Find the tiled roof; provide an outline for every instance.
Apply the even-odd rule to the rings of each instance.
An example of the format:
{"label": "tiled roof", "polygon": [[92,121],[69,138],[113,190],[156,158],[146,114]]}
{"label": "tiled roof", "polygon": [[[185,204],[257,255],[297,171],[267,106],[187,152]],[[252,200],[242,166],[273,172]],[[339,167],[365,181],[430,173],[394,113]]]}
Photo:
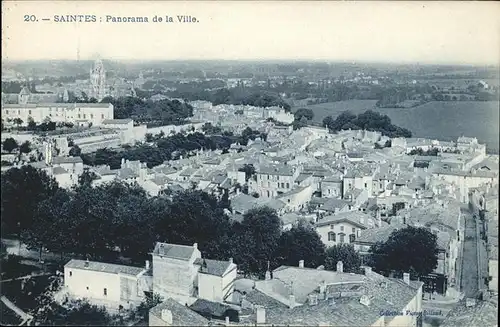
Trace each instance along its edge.
{"label": "tiled roof", "polygon": [[230,306],[219,303],[206,300],[202,299],[197,299],[190,307],[192,310],[201,314],[214,316],[219,317],[225,317],[227,311],[232,309]]}
{"label": "tiled roof", "polygon": [[440,326],[443,327],[458,327],[481,326],[498,326],[498,298],[493,298],[487,301],[478,301],[476,305],[472,307],[467,307],[465,299],[458,303],[448,314]]}
{"label": "tiled roof", "polygon": [[155,247],[153,251],[153,255],[157,255],[166,257],[171,258],[183,260],[187,260],[191,259],[195,247],[191,246],[172,244],[157,242]]}
{"label": "tiled roof", "polygon": [[150,313],[161,319],[162,310],[167,309],[171,311],[172,315],[172,324],[175,326],[208,326],[208,320],[202,316],[192,310],[186,306],[179,303],[171,298],[168,298],[163,302],[154,307],[150,311]]}
{"label": "tiled roof", "polygon": [[[194,264],[202,266],[200,272],[221,277],[225,275],[224,274],[232,264],[228,261],[223,261],[207,259],[197,258],[194,262]],[[206,267],[203,266],[206,264]]]}
{"label": "tiled roof", "polygon": [[392,224],[384,227],[369,229],[364,230],[359,237],[356,238],[355,243],[360,243],[373,244],[377,242],[385,242],[390,236],[392,232],[399,228],[404,228],[404,225],[392,225]]}
{"label": "tiled roof", "polygon": [[350,202],[345,200],[332,198],[328,198],[330,199],[326,199],[326,200],[321,208],[322,210],[329,211],[334,211],[338,209],[344,208],[345,206],[349,205]]}
{"label": "tiled roof", "polygon": [[88,261],[82,260],[71,259],[65,266],[65,268],[77,269],[94,271],[98,272],[102,272],[114,274],[124,274],[129,275],[136,276],[140,273],[146,269],[142,268],[122,265],[112,264],[100,262],[89,261],[86,267]]}
{"label": "tiled roof", "polygon": [[[305,268],[291,267],[280,267],[273,272],[275,283],[283,283],[285,292],[282,296],[288,296],[287,292],[293,288],[293,293],[297,302],[306,304],[291,309],[283,308],[275,308],[266,312],[266,320],[267,324],[321,326],[325,325],[338,326],[367,326],[372,325],[379,320],[381,311],[389,311],[400,312],[417,295],[422,283],[414,282],[409,285],[399,280],[389,279],[372,272],[368,275],[360,275]],[[360,295],[347,295],[327,300],[319,300],[317,305],[312,305],[305,303],[309,294],[318,292],[319,285],[324,282],[328,285],[335,284],[334,288],[346,283],[357,286],[356,291],[363,294],[370,298],[370,303],[366,305],[360,303]],[[274,297],[276,288],[265,288],[262,292]],[[385,316],[386,321],[389,322],[394,318]],[[256,284],[268,283],[271,281],[260,281]]]}
{"label": "tiled roof", "polygon": [[334,223],[344,222],[348,222],[354,225],[358,226],[362,228],[368,228],[368,222],[373,219],[371,216],[361,212],[355,211],[346,212],[340,213],[333,215],[326,216],[315,223],[317,227],[327,225]]}

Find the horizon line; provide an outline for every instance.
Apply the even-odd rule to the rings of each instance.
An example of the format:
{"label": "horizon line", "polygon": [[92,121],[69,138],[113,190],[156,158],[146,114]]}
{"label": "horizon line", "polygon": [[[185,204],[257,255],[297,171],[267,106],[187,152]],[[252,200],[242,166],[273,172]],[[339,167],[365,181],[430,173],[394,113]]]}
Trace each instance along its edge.
{"label": "horizon line", "polygon": [[[285,58],[281,59],[277,58],[255,58],[235,59],[221,58],[193,59],[195,58],[187,59],[183,58],[173,59],[160,59],[154,58],[148,59],[126,58],[108,58],[100,56],[99,59],[104,61],[119,62],[204,62],[202,61],[213,62],[217,61],[224,62],[282,62],[305,63],[311,62],[322,63],[345,64],[361,64],[384,65],[414,65],[437,66],[483,66],[499,68],[500,70],[500,63],[487,62],[479,63],[480,62],[470,63],[446,61],[398,61],[388,61],[374,60],[376,61],[353,59],[329,59],[299,58],[295,59],[291,58]],[[71,58],[55,58],[19,59],[12,59],[2,58],[2,65],[9,63],[36,62],[39,61],[71,61],[75,62],[86,61],[95,61],[97,58],[88,57],[79,59]]]}

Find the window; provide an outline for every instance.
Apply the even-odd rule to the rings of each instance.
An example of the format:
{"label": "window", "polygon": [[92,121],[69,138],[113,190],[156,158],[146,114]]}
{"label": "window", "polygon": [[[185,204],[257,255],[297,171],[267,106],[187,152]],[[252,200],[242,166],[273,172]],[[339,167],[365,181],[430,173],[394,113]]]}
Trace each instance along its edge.
{"label": "window", "polygon": [[328,241],[332,241],[335,242],[336,240],[336,234],[333,232],[329,232],[328,235]]}
{"label": "window", "polygon": [[344,226],[340,226],[340,230],[343,231],[344,231]]}
{"label": "window", "polygon": [[340,243],[344,243],[345,239],[345,235],[343,234],[339,234],[340,238]]}
{"label": "window", "polygon": [[328,194],[331,194],[331,190],[329,188],[328,190]]}
{"label": "window", "polygon": [[286,183],[286,188],[290,188],[290,187],[289,183]]}
{"label": "window", "polygon": [[366,190],[367,186],[367,183],[364,183],[364,187]]}
{"label": "window", "polygon": [[267,179],[269,180],[270,179],[270,175],[267,175]]}
{"label": "window", "polygon": [[86,289],[89,290],[89,287],[87,285]]}
{"label": "window", "polygon": [[330,229],[334,230],[332,229],[334,229],[334,225],[332,223],[330,226]]}
{"label": "window", "polygon": [[9,114],[9,112],[10,111],[6,110],[6,114]]}
{"label": "window", "polygon": [[90,113],[90,118],[93,119],[94,118],[92,113],[91,115]]}
{"label": "window", "polygon": [[81,114],[78,114],[78,118],[81,118]]}
{"label": "window", "polygon": [[355,234],[351,234],[350,236],[349,234],[349,242],[352,243],[355,241],[355,236],[356,238]]}
{"label": "window", "polygon": [[33,114],[32,113],[31,110],[28,111],[29,115]]}
{"label": "window", "polygon": [[86,114],[83,114],[83,118],[86,119]]}
{"label": "window", "polygon": [[18,114],[20,114],[20,110],[18,110]]}
{"label": "window", "polygon": [[70,277],[72,277],[72,271],[70,271],[69,274]]}
{"label": "window", "polygon": [[101,119],[104,119],[104,114],[101,114]]}
{"label": "window", "polygon": [[104,288],[103,291],[103,295],[106,296],[107,296],[107,288]]}
{"label": "window", "polygon": [[352,233],[355,233],[356,229],[354,228],[352,228]]}

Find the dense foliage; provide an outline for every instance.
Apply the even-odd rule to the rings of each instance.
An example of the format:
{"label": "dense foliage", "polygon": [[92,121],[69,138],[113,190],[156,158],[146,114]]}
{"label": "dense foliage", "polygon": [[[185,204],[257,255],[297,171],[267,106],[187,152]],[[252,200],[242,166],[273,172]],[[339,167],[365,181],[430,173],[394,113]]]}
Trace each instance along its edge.
{"label": "dense foliage", "polygon": [[370,249],[371,255],[371,259],[374,269],[379,272],[386,273],[393,272],[399,274],[409,272],[412,277],[424,276],[432,272],[437,266],[438,255],[437,236],[426,228],[419,228],[408,226],[408,227],[394,231],[386,242],[381,243],[377,243]]}
{"label": "dense foliage", "polygon": [[343,111],[335,120],[330,116],[325,117],[323,121],[323,126],[327,127],[332,131],[349,130],[347,129],[356,130],[361,130],[376,131],[381,133],[384,135],[392,138],[397,137],[404,137],[408,138],[412,136],[411,132],[407,129],[396,126],[392,124],[390,119],[387,115],[383,115],[373,111],[369,110],[356,116],[348,111]]}
{"label": "dense foliage", "polygon": [[343,271],[350,273],[360,273],[361,259],[360,255],[354,248],[352,244],[340,244],[328,248],[326,251],[325,268],[327,270],[337,270],[337,263],[342,260],[343,266]]}
{"label": "dense foliage", "polygon": [[193,116],[193,107],[187,103],[176,100],[172,100],[164,99],[159,101],[145,100],[135,97],[128,96],[130,97],[122,97],[114,99],[110,97],[105,98],[100,102],[111,103],[114,107],[114,119],[120,119],[131,118],[138,122],[146,124],[151,127],[154,126],[160,126],[172,124],[183,124],[187,118]]}
{"label": "dense foliage", "polygon": [[[238,143],[242,145],[247,145],[249,140],[254,140],[258,137],[265,139],[266,135],[248,128],[242,132],[240,136],[231,135],[227,133],[223,133],[223,135],[215,135],[207,136],[201,133],[197,132],[185,135],[180,133],[165,137],[159,136],[156,138],[155,145],[141,144],[134,146],[125,148],[120,151],[111,150],[106,148],[99,149],[95,152],[81,155],[85,164],[93,166],[100,165],[109,165],[112,169],[116,169],[120,168],[122,158],[129,160],[139,160],[146,163],[149,168],[160,165],[166,161],[192,155],[198,150],[221,150],[229,149],[232,144]],[[149,141],[154,141],[154,137],[150,134]]]}
{"label": "dense foliage", "polygon": [[[70,190],[61,189],[45,172],[27,166],[20,169],[14,168],[2,174],[2,234],[9,231],[18,232],[22,241],[30,248],[41,250],[45,248],[53,253],[69,254],[81,258],[117,262],[119,256],[125,257],[137,264],[142,264],[157,241],[191,245],[197,242],[204,257],[222,260],[232,257],[244,273],[262,276],[269,265],[272,270],[282,264],[297,265],[299,260],[305,260],[307,266],[313,267],[323,263],[324,247],[315,231],[308,224],[298,226],[282,233],[282,223],[275,211],[267,207],[257,208],[245,213],[242,223],[230,220],[224,211],[231,205],[227,198],[219,198],[198,190],[187,190],[168,197],[149,197],[141,187],[117,182],[91,187],[92,174],[87,171],[81,176],[79,185]],[[27,182],[32,187],[26,188]]]}

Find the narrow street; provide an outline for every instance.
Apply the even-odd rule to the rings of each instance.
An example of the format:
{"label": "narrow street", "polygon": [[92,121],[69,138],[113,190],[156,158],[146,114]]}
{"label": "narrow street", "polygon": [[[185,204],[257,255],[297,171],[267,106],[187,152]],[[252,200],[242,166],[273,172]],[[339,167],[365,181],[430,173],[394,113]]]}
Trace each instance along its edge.
{"label": "narrow street", "polygon": [[461,290],[465,295],[465,297],[476,297],[478,290],[478,276],[477,257],[478,253],[477,240],[477,232],[475,219],[471,212],[467,210],[462,210],[465,220],[465,231],[463,247],[463,259],[461,267],[462,270],[461,275]]}

